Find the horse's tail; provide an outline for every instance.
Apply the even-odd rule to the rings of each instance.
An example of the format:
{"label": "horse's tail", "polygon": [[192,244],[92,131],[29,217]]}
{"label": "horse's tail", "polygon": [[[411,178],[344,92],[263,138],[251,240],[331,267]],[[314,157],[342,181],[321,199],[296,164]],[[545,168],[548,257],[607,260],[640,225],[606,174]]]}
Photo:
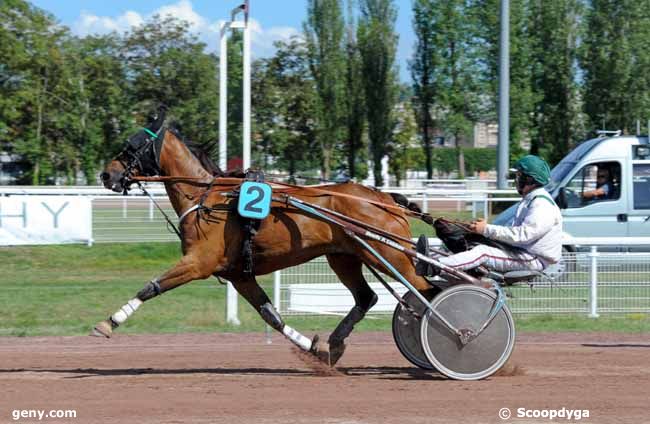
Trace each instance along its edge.
{"label": "horse's tail", "polygon": [[427,213],[423,213],[421,209],[418,205],[414,203],[409,201],[406,196],[398,193],[388,193],[398,205],[402,206],[409,211],[411,211],[410,215],[416,216],[429,225],[433,225],[434,220],[432,216]]}

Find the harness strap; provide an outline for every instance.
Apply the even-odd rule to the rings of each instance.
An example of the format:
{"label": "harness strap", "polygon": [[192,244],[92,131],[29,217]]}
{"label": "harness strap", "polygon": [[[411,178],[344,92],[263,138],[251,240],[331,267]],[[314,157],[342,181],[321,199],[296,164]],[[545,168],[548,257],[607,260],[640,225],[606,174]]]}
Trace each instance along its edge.
{"label": "harness strap", "polygon": [[185,217],[191,213],[192,212],[201,208],[201,204],[197,204],[193,206],[192,206],[182,213],[178,220],[178,225],[180,226]]}
{"label": "harness strap", "polygon": [[545,195],[537,195],[532,199],[530,203],[532,203],[535,199],[540,198],[547,200],[548,202],[554,206],[555,206],[555,202],[552,199]]}
{"label": "harness strap", "polygon": [[[253,239],[257,233],[261,223],[261,220],[240,217],[242,220],[242,226],[243,234],[242,249],[243,271],[245,275],[252,275],[254,270],[253,257],[254,256],[253,249]],[[253,170],[249,169],[246,173],[244,180],[249,181],[264,182],[264,173],[260,170]]]}

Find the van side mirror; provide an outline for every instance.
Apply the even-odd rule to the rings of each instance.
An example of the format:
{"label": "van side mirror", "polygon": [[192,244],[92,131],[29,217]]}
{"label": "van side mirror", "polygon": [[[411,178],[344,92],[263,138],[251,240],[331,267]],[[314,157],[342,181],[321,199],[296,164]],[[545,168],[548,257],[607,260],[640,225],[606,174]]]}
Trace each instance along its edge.
{"label": "van side mirror", "polygon": [[559,189],[559,191],[556,199],[556,203],[560,209],[566,209],[567,207],[567,194],[564,186]]}

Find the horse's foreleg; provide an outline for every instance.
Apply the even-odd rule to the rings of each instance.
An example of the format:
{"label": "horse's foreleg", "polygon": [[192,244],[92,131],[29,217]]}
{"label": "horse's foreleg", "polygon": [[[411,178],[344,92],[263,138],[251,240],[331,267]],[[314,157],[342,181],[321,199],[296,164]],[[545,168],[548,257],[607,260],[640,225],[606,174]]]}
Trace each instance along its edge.
{"label": "horse's foreleg", "polygon": [[237,290],[257,311],[265,322],[274,329],[282,334],[298,347],[307,352],[311,351],[314,352],[316,339],[310,339],[304,336],[296,330],[285,324],[281,316],[271,302],[267,295],[254,278],[250,278],[245,280],[233,281],[233,285]]}
{"label": "horse's foreleg", "polygon": [[107,319],[96,324],[90,335],[98,336],[111,337],[113,330],[122,324],[146,301],[176,287],[194,280],[208,277],[213,269],[190,256],[184,256],[177,265],[159,277],[149,282],[137,294],[134,298],[129,301]]}

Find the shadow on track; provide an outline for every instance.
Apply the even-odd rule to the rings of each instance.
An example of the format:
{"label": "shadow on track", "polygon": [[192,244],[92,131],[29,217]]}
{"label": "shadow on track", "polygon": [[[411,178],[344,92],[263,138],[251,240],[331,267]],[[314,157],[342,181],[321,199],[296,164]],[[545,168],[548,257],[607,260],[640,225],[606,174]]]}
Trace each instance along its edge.
{"label": "shadow on track", "polygon": [[[72,374],[63,378],[79,379],[79,378],[146,375],[180,375],[203,374],[228,375],[285,376],[324,377],[311,370],[282,368],[185,368],[181,369],[175,368],[121,368],[109,369],[87,368],[17,368],[13,369],[0,369],[0,374],[37,373]],[[410,380],[448,380],[436,373],[426,372],[417,368],[401,367],[342,367],[337,369],[342,376],[353,377],[376,377],[381,379]]]}
{"label": "shadow on track", "polygon": [[580,346],[587,347],[610,348],[650,348],[650,344],[644,344],[622,343],[584,343]]}

